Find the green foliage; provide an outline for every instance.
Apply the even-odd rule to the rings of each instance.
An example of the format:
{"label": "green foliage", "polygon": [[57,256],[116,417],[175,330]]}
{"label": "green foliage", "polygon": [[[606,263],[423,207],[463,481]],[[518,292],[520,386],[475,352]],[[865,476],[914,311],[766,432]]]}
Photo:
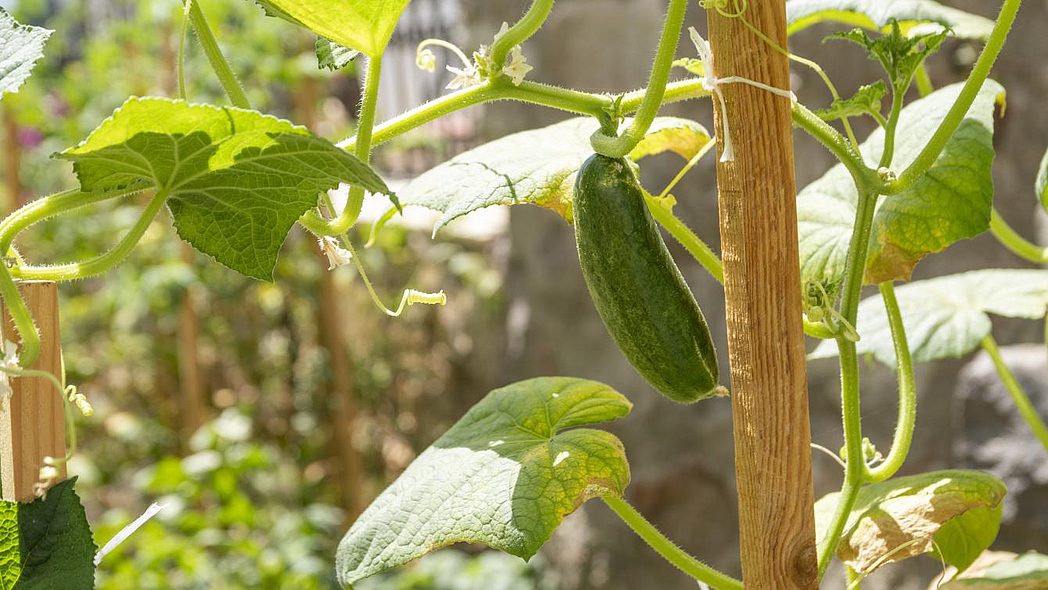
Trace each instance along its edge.
{"label": "green foliage", "polygon": [[410,565],[361,581],[353,586],[354,590],[557,590],[556,578],[542,570],[543,561],[539,555],[527,562],[505,554],[493,551],[485,551],[475,556],[468,556],[461,551],[447,550],[426,555]]}
{"label": "green foliage", "polygon": [[36,61],[42,57],[44,46],[53,31],[43,28],[20,24],[0,6],[0,100],[6,93],[15,93],[31,73]]}
{"label": "green foliage", "polygon": [[791,0],[786,4],[787,12],[788,33],[792,34],[820,22],[835,22],[853,26],[860,26],[872,30],[887,31],[893,20],[898,21],[906,34],[917,34],[943,28],[949,29],[951,35],[965,39],[987,40],[995,22],[930,0]]}
{"label": "green foliage", "polygon": [[[988,314],[1019,318],[1038,319],[1044,317],[1048,303],[1048,270],[987,269],[917,281],[897,288],[896,293],[914,362],[923,362],[963,356],[976,349],[981,341],[991,331],[991,320]],[[864,300],[859,307],[857,328],[861,336],[856,349],[861,354],[869,354],[886,365],[896,366],[893,342],[882,297],[876,296]],[[836,343],[825,341],[810,354],[811,358],[829,358],[837,355]]]}
{"label": "green foliage", "polygon": [[835,100],[829,108],[816,110],[815,113],[824,120],[831,121],[842,118],[864,115],[870,115],[876,117],[881,115],[883,98],[887,95],[888,90],[883,80],[879,80],[873,84],[861,86],[851,98]]}
{"label": "green foliage", "polygon": [[317,206],[317,195],[344,182],[363,186],[369,190],[389,194],[389,189],[368,167],[352,155],[290,123],[251,111],[191,104],[159,98],[131,98],[81,144],[58,155],[72,161],[83,191],[148,187],[167,192],[176,227],[183,239],[232,269],[252,277],[271,281],[277,253],[294,223],[308,208]]}
{"label": "green foliage", "polygon": [[547,377],[527,380],[492,391],[412,463],[410,467],[365,510],[340,543],[336,559],[336,571],[343,586],[403,564],[436,549],[458,542],[478,542],[527,559],[532,556],[566,516],[588,499],[607,495],[620,497],[629,480],[629,469],[621,443],[612,434],[588,428],[573,428],[617,419],[627,414],[632,406],[623,396],[603,384],[580,379]]}
{"label": "green foliage", "polygon": [[319,69],[339,70],[348,66],[361,52],[344,47],[323,37],[318,37],[316,43],[316,47],[315,51],[318,59],[318,65]]}
{"label": "green foliage", "polygon": [[[551,209],[572,221],[572,195],[577,171],[584,160],[592,153],[589,138],[600,126],[593,118],[574,118],[547,127],[512,134],[465,152],[419,176],[399,192],[400,201],[404,206],[415,205],[443,212],[434,227],[434,234],[448,223],[471,212],[488,206],[530,203]],[[672,150],[688,160],[710,140],[709,133],[701,125],[689,120],[671,117],[657,118],[649,130],[648,136],[637,145],[632,155],[635,159]]]}
{"label": "green foliage", "polygon": [[[847,519],[837,554],[845,564],[865,574],[883,565],[932,551],[938,545],[939,557],[963,570],[996,536],[1000,520],[1002,501],[1006,493],[1005,485],[993,476],[976,471],[948,470],[896,478],[862,487]],[[838,493],[831,493],[816,502],[816,535],[821,540],[825,535],[837,504]]]}
{"label": "green foliage", "polygon": [[939,586],[939,590],[1036,590],[1048,586],[1048,556],[1031,552],[998,561],[977,572],[970,571]]}
{"label": "green foliage", "polygon": [[341,45],[359,51],[372,58],[379,58],[388,43],[401,13],[411,0],[322,0],[316,1],[294,0],[254,0],[270,14],[307,28],[319,35]]}
{"label": "green foliage", "polygon": [[[927,254],[940,251],[960,239],[973,237],[988,229],[993,191],[991,169],[994,157],[992,141],[994,109],[1003,97],[1003,88],[988,79],[958,130],[927,174],[905,191],[879,200],[870,241],[870,250],[865,272],[865,282],[874,283],[895,279],[907,280],[917,262]],[[802,281],[825,281],[839,284],[845,275],[845,260],[855,215],[858,193],[847,170],[840,163],[798,194],[798,214]],[[945,116],[962,88],[957,84],[939,90],[905,107],[899,121],[900,133],[896,143],[894,168],[901,169],[914,160]],[[878,129],[861,145],[861,152],[867,162],[878,162],[884,145],[884,129]]]}
{"label": "green foliage", "polygon": [[48,590],[58,588],[65,590],[86,590],[94,588],[94,557],[96,549],[84,509],[74,489],[74,478],[57,483],[49,489],[45,497],[26,503],[0,501],[0,588],[7,590]]}
{"label": "green foliage", "polygon": [[1035,183],[1035,191],[1038,196],[1043,207],[1048,211],[1048,150],[1044,156],[1040,163]]}
{"label": "green foliage", "polygon": [[895,92],[904,92],[910,85],[914,75],[925,59],[939,48],[946,36],[946,31],[908,36],[903,34],[897,21],[892,19],[888,33],[872,38],[862,28],[856,28],[849,31],[832,35],[827,39],[841,39],[853,42],[865,48],[869,53],[868,57],[878,61],[886,72]]}

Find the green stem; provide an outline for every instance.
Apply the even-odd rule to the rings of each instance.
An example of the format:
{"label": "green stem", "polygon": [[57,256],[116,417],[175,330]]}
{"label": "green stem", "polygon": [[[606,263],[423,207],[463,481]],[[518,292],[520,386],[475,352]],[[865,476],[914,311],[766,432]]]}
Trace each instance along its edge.
{"label": "green stem", "polygon": [[934,86],[931,80],[926,67],[924,63],[922,63],[917,69],[915,78],[916,84],[919,94],[923,97],[931,94],[934,90]]}
{"label": "green stem", "polygon": [[100,255],[82,262],[51,266],[30,266],[14,268],[11,273],[14,277],[25,280],[42,280],[61,281],[82,279],[106,272],[125,260],[137,244],[166,201],[168,194],[166,190],[160,190],[150,200],[143,214],[124,237],[110,250]]}
{"label": "green stem", "polygon": [[12,277],[6,264],[0,263],[0,295],[20,337],[22,345],[19,354],[19,365],[24,366],[31,366],[38,356],[41,348],[40,337],[32,317]]}
{"label": "green stem", "polygon": [[991,211],[990,224],[990,230],[1000,243],[1017,255],[1033,263],[1042,264],[1048,262],[1048,249],[1037,245],[1028,241],[1007,224],[994,207]]}
{"label": "green stem", "polygon": [[518,22],[511,27],[496,40],[491,47],[491,63],[494,71],[502,71],[507,55],[514,47],[521,44],[537,32],[548,17],[554,5],[554,0],[534,0],[528,10]]}
{"label": "green stem", "polygon": [[[662,98],[662,105],[694,98],[711,96],[711,93],[702,84],[702,80],[692,78],[670,83],[665,86]],[[633,113],[641,106],[648,92],[646,88],[624,94],[618,106],[623,114]]]}
{"label": "green stem", "polygon": [[603,497],[604,502],[642,539],[663,558],[691,577],[718,590],[742,590],[743,586],[741,582],[710,567],[684,552],[660,532],[638,512],[622,498]]}
{"label": "green stem", "polygon": [[655,198],[645,193],[645,201],[654,219],[661,225],[691,253],[696,259],[719,283],[723,284],[723,265],[717,254],[688,227],[668,209],[659,203]]}
{"label": "green stem", "polygon": [[893,88],[892,103],[891,111],[887,122],[885,126],[884,145],[882,156],[878,165],[879,168],[886,168],[891,166],[894,156],[898,122],[901,114],[905,92],[904,90]]}
{"label": "green stem", "polygon": [[250,104],[234,73],[226,60],[200,7],[200,0],[193,0],[189,9],[190,20],[202,48],[221,85],[234,106],[245,109],[251,109]]}
{"label": "green stem", "polygon": [[606,156],[616,158],[625,156],[643,139],[663,102],[663,97],[676,51],[687,8],[688,0],[671,0],[664,24],[646,92],[635,117],[629,128],[617,137],[613,137],[600,130],[591,137],[591,143],[595,151]]}
{"label": "green stem", "polygon": [[862,575],[849,566],[845,567],[846,586],[846,590],[861,590]]}
{"label": "green stem", "polygon": [[802,104],[795,101],[792,107],[792,116],[793,122],[822,144],[842,162],[855,181],[857,186],[866,186],[879,181],[875,171],[870,169],[865,163],[860,153],[835,129]]}
{"label": "green stem", "polygon": [[989,355],[995,366],[1003,383],[1021,415],[1033,433],[1048,452],[1048,427],[1038,414],[1030,399],[1025,393],[1013,374],[1004,362],[993,336],[989,334],[981,340],[982,347]]}
{"label": "green stem", "polygon": [[910,187],[930,169],[962,122],[984,83],[1006,40],[1021,4],[1022,0],[1004,0],[1003,6],[989,38],[956,100],[928,143],[902,174],[895,180],[885,185],[882,194],[896,194]]}
{"label": "green stem", "polygon": [[[845,477],[839,497],[837,507],[819,550],[819,575],[821,579],[839,543],[843,530],[866,474],[866,469],[863,452],[859,390],[858,361],[855,342],[839,334],[836,338],[838,347],[841,373],[842,405],[842,414],[846,453]],[[877,195],[860,187],[855,222],[847,256],[846,277],[840,312],[845,321],[855,325],[866,263]]]}
{"label": "green stem", "polygon": [[0,252],[7,252],[11,246],[17,234],[36,223],[58,215],[104,201],[131,195],[138,191],[121,190],[93,193],[82,193],[77,188],[41,198],[29,203],[12,213],[0,223]]}
{"label": "green stem", "polygon": [[880,283],[879,287],[885,306],[893,340],[896,359],[899,391],[899,410],[897,423],[891,449],[883,463],[874,468],[868,470],[866,478],[873,482],[883,481],[894,475],[903,464],[910,450],[916,419],[916,388],[912,360],[904,325],[892,281]]}

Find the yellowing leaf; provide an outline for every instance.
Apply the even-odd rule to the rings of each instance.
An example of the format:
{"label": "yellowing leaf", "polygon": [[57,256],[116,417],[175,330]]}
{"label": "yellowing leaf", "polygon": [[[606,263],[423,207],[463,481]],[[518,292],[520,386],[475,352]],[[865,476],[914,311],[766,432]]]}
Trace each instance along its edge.
{"label": "yellowing leaf", "polygon": [[269,13],[309,29],[320,36],[346,47],[359,51],[372,58],[380,56],[388,43],[401,14],[411,0],[255,0]]}

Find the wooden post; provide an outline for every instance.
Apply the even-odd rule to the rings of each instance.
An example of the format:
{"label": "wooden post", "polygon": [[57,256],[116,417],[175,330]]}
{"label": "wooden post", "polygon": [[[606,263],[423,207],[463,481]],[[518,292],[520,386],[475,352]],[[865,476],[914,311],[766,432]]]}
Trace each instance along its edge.
{"label": "wooden post", "polygon": [[[10,380],[14,395],[4,405],[0,418],[0,473],[3,500],[28,501],[34,499],[33,486],[38,480],[39,472],[45,456],[64,457],[66,453],[66,438],[63,402],[50,381],[39,377],[15,377]],[[39,357],[30,368],[49,372],[57,376],[61,369],[57,286],[54,282],[43,281],[19,282],[19,289],[39,329],[42,346]],[[18,342],[11,319],[5,308],[2,338]],[[65,478],[65,466],[59,468],[61,480]]]}
{"label": "wooden post", "polygon": [[[722,85],[736,160],[719,163],[717,169],[730,362],[743,580],[747,590],[815,590],[818,585],[814,525],[809,416],[799,271],[794,164],[790,99],[739,83]],[[708,25],[716,77],[740,76],[779,88],[790,89],[788,59],[751,32],[739,19],[722,17],[712,9],[708,11]],[[786,48],[785,0],[750,2],[744,18],[781,46]],[[717,134],[723,151],[722,117],[719,101],[715,99]]]}

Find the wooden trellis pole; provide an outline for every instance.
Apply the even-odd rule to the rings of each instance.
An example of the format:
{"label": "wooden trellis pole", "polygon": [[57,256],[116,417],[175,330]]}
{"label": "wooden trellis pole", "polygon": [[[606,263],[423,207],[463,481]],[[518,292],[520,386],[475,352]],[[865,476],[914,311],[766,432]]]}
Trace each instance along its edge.
{"label": "wooden trellis pole", "polygon": [[[809,417],[799,271],[793,146],[790,99],[739,83],[722,85],[736,160],[717,164],[731,378],[743,578],[747,590],[814,590],[818,587],[814,524]],[[709,36],[717,77],[740,76],[782,89],[790,88],[788,58],[747,29],[741,19],[722,17],[712,9],[708,11]],[[745,19],[781,46],[786,47],[785,0],[765,0],[748,3]],[[718,139],[725,137],[719,101],[715,100]]]}
{"label": "wooden trellis pole", "polygon": [[[50,381],[39,377],[16,377],[11,379],[13,395],[0,413],[0,476],[3,500],[28,501],[34,499],[33,486],[38,480],[44,456],[63,457],[66,453],[66,437],[63,402]],[[61,367],[57,286],[53,281],[30,281],[17,284],[38,326],[42,345],[39,357],[30,368],[59,375]],[[4,308],[3,338],[14,341],[18,340],[10,317]],[[59,479],[65,479],[65,468],[61,466]]]}

